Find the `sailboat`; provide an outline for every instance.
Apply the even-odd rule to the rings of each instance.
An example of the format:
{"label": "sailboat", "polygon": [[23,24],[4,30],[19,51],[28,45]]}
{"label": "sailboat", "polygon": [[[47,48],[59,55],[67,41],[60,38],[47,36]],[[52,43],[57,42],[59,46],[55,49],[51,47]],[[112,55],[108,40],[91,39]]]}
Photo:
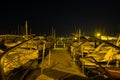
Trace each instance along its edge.
{"label": "sailboat", "polygon": [[[120,35],[115,45],[108,42],[103,41],[99,39],[96,39],[103,42],[106,44],[110,45],[111,47],[100,61],[98,63],[98,59],[97,61],[94,56],[88,56],[91,57],[93,60],[94,61],[90,63],[94,63],[95,68],[94,66],[95,69],[97,69],[95,70],[101,73],[102,74],[114,79],[118,79],[119,78],[120,80],[120,75],[119,77],[120,73],[120,69],[119,65],[120,55],[118,53],[120,49],[119,45]],[[112,61],[115,60],[116,62],[114,66],[109,66],[110,62]],[[107,63],[104,65],[100,63],[105,62]]]}

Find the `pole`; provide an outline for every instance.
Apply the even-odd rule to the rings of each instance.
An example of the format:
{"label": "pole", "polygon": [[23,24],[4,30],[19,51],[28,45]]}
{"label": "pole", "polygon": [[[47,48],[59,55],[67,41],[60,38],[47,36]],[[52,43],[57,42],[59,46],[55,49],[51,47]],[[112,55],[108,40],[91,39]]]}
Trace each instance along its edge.
{"label": "pole", "polygon": [[[81,51],[82,59],[84,56],[83,49],[83,45],[81,45]],[[84,74],[84,61],[82,61],[82,71]]]}
{"label": "pole", "polygon": [[28,41],[28,26],[27,19],[25,23],[26,33],[26,38]]}
{"label": "pole", "polygon": [[[43,43],[43,47],[42,58],[42,65],[44,65],[43,64],[45,52],[45,43]],[[41,69],[41,73],[43,73],[43,66],[42,67]]]}
{"label": "pole", "polygon": [[49,50],[49,55],[48,66],[50,66],[50,62],[52,61],[50,61],[51,55],[51,50]]}

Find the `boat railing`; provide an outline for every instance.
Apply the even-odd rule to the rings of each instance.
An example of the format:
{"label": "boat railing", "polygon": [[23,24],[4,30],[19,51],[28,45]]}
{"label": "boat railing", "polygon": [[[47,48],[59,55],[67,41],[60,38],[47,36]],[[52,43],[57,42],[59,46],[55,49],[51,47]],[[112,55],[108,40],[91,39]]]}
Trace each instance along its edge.
{"label": "boat railing", "polygon": [[104,40],[99,39],[93,36],[91,36],[91,38],[96,40],[100,42],[102,42],[109,45],[110,46],[116,49],[120,50],[120,47],[114,44]]}
{"label": "boat railing", "polygon": [[94,57],[90,56],[88,57],[83,57],[86,58],[92,58],[90,59],[94,60],[94,62],[92,62],[99,66],[99,67],[103,72],[104,70],[104,73],[110,77],[111,77],[111,76],[107,70],[104,68],[106,67],[104,67],[98,62],[97,61]]}

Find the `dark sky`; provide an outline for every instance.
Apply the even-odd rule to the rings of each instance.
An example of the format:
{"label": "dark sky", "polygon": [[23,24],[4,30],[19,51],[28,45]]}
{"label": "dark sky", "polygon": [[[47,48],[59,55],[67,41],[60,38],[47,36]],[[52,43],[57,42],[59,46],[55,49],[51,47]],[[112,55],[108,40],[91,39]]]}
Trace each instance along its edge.
{"label": "dark sky", "polygon": [[77,29],[81,28],[81,29],[84,33],[84,34],[88,35],[93,33],[97,30],[98,31],[102,31],[102,35],[103,33],[110,34],[118,34],[120,31],[120,4],[118,1],[112,0],[69,0],[71,1],[61,0],[17,0],[15,1],[10,0],[2,2],[1,0],[0,5],[0,34],[2,33],[6,33],[17,32],[18,30],[18,25],[19,23],[20,27],[24,25],[26,18],[28,21],[28,27],[32,29],[32,33],[39,34],[49,34],[53,26],[55,28],[58,35],[68,35],[75,31],[75,27]]}

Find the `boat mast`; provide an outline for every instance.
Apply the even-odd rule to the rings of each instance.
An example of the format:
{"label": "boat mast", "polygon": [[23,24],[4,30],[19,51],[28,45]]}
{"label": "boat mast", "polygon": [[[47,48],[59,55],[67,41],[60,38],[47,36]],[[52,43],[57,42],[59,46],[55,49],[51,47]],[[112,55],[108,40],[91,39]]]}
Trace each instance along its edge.
{"label": "boat mast", "polygon": [[80,42],[81,33],[81,29],[79,29],[78,34],[78,41]]}
{"label": "boat mast", "polygon": [[25,27],[26,33],[26,39],[28,39],[28,24],[26,19],[25,23]]}
{"label": "boat mast", "polygon": [[18,26],[18,35],[20,35],[19,28],[19,23]]}

